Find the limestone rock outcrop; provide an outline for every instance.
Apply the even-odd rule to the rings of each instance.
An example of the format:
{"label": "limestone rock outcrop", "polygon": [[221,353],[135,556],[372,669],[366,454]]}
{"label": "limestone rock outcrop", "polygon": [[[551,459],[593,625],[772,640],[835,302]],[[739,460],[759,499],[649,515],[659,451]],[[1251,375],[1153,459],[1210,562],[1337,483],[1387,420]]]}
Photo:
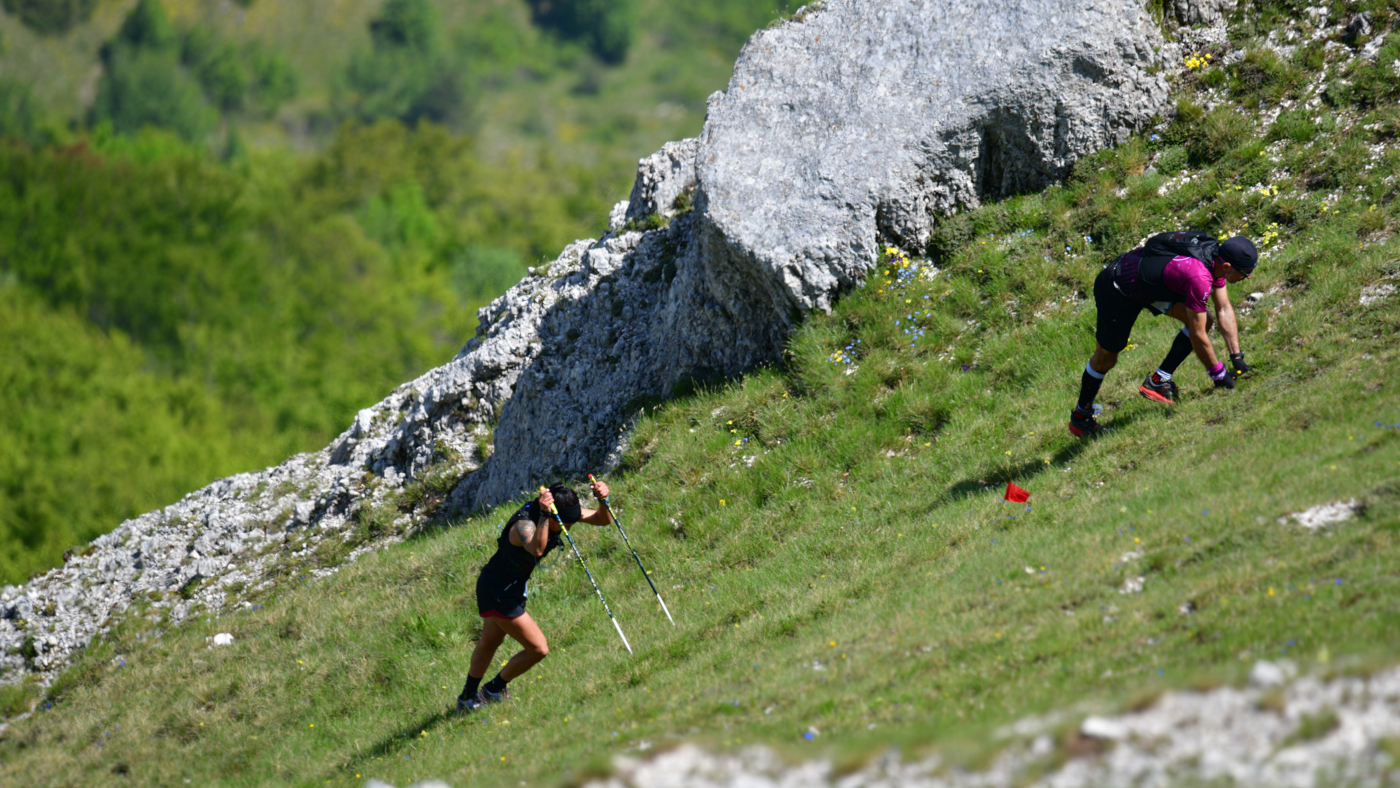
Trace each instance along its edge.
{"label": "limestone rock outcrop", "polygon": [[669,396],[689,381],[717,380],[780,358],[785,340],[807,312],[825,309],[866,277],[885,242],[920,252],[942,216],[979,205],[982,199],[1040,187],[1065,176],[1076,160],[1145,125],[1166,101],[1165,82],[1154,66],[1160,35],[1138,0],[990,0],[961,4],[945,0],[831,1],[754,36],[741,55],[727,91],[713,95],[701,137],[670,144],[642,162],[630,199],[610,213],[610,231],[600,239],[576,242],[481,311],[477,334],[456,357],[365,409],[329,447],[264,471],[223,479],[171,506],[123,524],[61,568],[0,593],[0,666],[1,682],[34,670],[48,677],[139,598],[152,601],[147,614],[168,625],[201,610],[216,612],[296,571],[298,577],[333,571],[335,564],[420,526],[431,512],[480,509],[526,494],[536,484],[605,470],[624,452],[626,427],[639,404]]}
{"label": "limestone rock outcrop", "polygon": [[858,283],[883,242],[921,251],[941,215],[978,206],[983,199],[1041,187],[1066,176],[1078,158],[1109,145],[1142,127],[1164,104],[1167,86],[1152,68],[1161,39],[1154,22],[1137,2],[926,2],[915,0],[875,3],[832,0],[801,22],[758,33],[742,52],[727,93],[711,103],[700,146],[699,192],[710,258],[747,259],[779,287],[778,312],[828,307],[834,297]]}

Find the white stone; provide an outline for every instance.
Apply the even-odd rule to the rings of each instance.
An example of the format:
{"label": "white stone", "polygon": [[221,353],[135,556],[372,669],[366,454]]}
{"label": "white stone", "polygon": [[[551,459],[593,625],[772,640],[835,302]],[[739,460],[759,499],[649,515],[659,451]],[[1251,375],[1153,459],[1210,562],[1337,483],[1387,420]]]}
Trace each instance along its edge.
{"label": "white stone", "polygon": [[1255,663],[1250,670],[1249,679],[1250,686],[1265,688],[1279,686],[1287,682],[1292,676],[1296,675],[1296,668],[1288,661],[1273,662],[1261,660]]}
{"label": "white stone", "polygon": [[1118,740],[1126,738],[1129,734],[1129,729],[1122,722],[1108,718],[1096,716],[1090,716],[1081,723],[1080,733],[1086,737],[1110,740]]}
{"label": "white stone", "polygon": [[1360,509],[1361,503],[1355,499],[1349,499],[1345,501],[1335,501],[1313,507],[1304,511],[1288,515],[1281,519],[1285,522],[1291,518],[1299,525],[1309,530],[1314,530],[1348,520],[1355,516]]}

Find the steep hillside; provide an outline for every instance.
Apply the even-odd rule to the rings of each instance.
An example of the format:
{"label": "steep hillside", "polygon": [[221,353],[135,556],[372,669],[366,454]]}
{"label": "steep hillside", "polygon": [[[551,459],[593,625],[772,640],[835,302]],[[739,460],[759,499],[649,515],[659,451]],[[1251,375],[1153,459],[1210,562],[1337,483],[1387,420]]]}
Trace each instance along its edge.
{"label": "steep hillside", "polygon": [[[637,654],[622,650],[577,562],[565,557],[535,576],[531,606],[553,646],[547,662],[512,685],[515,700],[472,717],[448,714],[479,627],[471,609],[473,579],[509,506],[423,530],[323,577],[344,555],[297,538],[251,548],[274,569],[270,585],[216,616],[185,604],[180,627],[167,612],[203,593],[198,584],[140,603],[47,688],[21,682],[4,690],[10,710],[38,709],[5,729],[0,775],[43,785],[127,778],[147,782],[361,784],[368,778],[499,786],[581,779],[606,768],[606,758],[694,740],[720,750],[766,741],[802,756],[824,748],[846,753],[851,764],[892,744],[933,749],[974,768],[1006,741],[992,732],[1027,715],[1149,705],[1162,689],[1236,683],[1259,659],[1289,657],[1305,671],[1357,672],[1392,663],[1400,641],[1400,396],[1394,391],[1400,274],[1395,172],[1400,171],[1400,46],[1393,9],[1375,5],[1363,27],[1352,13],[1270,4],[1238,8],[1230,30],[1177,31],[1181,58],[1166,64],[1176,112],[1111,149],[1079,161],[1062,184],[986,203],[937,224],[920,255],[888,249],[865,282],[797,327],[778,363],[736,378],[641,401],[621,463],[610,479],[619,513],[678,622],[670,626],[615,532],[574,532]],[[1187,226],[1251,235],[1265,252],[1257,274],[1234,292],[1252,372],[1230,393],[1215,391],[1193,360],[1181,368],[1182,403],[1171,409],[1139,398],[1134,389],[1169,345],[1174,325],[1144,317],[1102,397],[1111,434],[1085,443],[1064,429],[1079,372],[1092,347],[1093,305],[1086,292],[1101,266],[1154,230]],[[444,488],[429,475],[414,499],[387,498],[358,526],[385,529]],[[1294,515],[1334,500],[1348,516],[1319,528]],[[1047,773],[1078,754],[1067,733],[1038,763]],[[687,221],[684,215],[634,242],[660,244]],[[1032,491],[1027,506],[1000,500],[1008,480]],[[10,657],[32,664],[46,645],[28,640]],[[309,501],[295,488],[247,493]],[[1327,737],[1323,722],[1297,735]]]}

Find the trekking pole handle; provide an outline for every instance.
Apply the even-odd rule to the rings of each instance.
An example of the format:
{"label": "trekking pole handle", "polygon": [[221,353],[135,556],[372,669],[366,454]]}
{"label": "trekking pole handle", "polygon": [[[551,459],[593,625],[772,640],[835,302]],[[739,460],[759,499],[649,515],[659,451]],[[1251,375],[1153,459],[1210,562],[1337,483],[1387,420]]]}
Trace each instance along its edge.
{"label": "trekking pole handle", "polygon": [[[566,525],[558,514],[557,509],[554,505],[551,498],[551,502],[548,508],[549,512],[553,515],[555,519],[560,525],[566,536],[569,536],[569,530]],[[538,488],[540,495],[549,492],[548,488],[542,485]]]}
{"label": "trekking pole handle", "polygon": [[[609,496],[603,496],[601,500],[603,504],[614,524],[630,547],[630,540],[610,504]],[[590,482],[596,485],[596,478],[591,474],[589,474]]]}

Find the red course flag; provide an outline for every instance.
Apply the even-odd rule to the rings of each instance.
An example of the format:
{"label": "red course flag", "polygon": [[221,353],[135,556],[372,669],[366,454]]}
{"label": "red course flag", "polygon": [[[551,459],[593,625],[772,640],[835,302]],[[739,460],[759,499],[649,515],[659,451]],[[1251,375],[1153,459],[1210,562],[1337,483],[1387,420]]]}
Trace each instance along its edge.
{"label": "red course flag", "polygon": [[1027,502],[1030,496],[1030,492],[1021,488],[1012,482],[1009,482],[1004,496],[1004,500],[1016,502]]}

